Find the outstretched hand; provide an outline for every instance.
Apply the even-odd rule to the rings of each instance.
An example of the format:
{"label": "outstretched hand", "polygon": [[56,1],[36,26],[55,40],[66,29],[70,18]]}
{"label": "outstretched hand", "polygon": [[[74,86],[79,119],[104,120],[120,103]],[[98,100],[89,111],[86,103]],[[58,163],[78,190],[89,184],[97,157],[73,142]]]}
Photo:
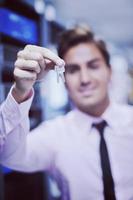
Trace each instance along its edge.
{"label": "outstretched hand", "polygon": [[36,80],[40,80],[46,74],[48,70],[53,69],[55,65],[59,65],[57,66],[61,67],[64,65],[64,61],[54,53],[50,50],[46,48],[38,46],[32,45],[27,45],[23,50],[19,51],[17,55],[17,59],[14,65],[15,65],[14,72],[15,83],[13,91],[13,95],[15,99],[19,102],[20,102],[26,99],[26,98],[30,92]]}

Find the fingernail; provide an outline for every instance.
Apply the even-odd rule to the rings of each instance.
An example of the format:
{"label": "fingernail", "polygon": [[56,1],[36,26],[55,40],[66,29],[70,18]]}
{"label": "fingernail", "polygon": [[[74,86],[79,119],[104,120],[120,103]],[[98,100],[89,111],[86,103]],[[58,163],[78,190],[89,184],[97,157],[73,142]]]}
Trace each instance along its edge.
{"label": "fingernail", "polygon": [[59,59],[57,62],[57,65],[60,66],[64,66],[65,64],[64,60],[63,59]]}

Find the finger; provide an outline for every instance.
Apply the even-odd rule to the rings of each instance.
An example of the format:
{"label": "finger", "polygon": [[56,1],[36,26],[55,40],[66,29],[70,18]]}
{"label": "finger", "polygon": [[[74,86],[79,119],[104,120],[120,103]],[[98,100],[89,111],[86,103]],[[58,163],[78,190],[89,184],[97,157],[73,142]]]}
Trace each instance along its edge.
{"label": "finger", "polygon": [[21,50],[23,51],[19,51],[17,55],[18,58],[21,58],[27,60],[34,60],[38,62],[42,69],[46,68],[45,67],[45,63],[44,58],[41,53],[32,51],[32,52],[28,50]]}
{"label": "finger", "polygon": [[15,68],[14,72],[14,76],[17,78],[22,79],[32,80],[35,81],[37,77],[37,74],[33,71],[22,70],[18,68]]}
{"label": "finger", "polygon": [[46,66],[45,70],[48,71],[54,69],[55,65],[55,63],[47,59],[45,59],[45,66]]}
{"label": "finger", "polygon": [[57,65],[60,66],[64,66],[65,64],[64,60],[62,59],[50,50],[46,48],[33,45],[27,45],[25,48],[26,50],[40,52],[45,59],[48,59],[53,62]]}
{"label": "finger", "polygon": [[20,69],[23,70],[33,71],[37,73],[40,73],[41,69],[40,70],[40,66],[38,62],[34,60],[27,60],[21,59],[17,59],[17,60],[14,65],[15,65],[15,67]]}

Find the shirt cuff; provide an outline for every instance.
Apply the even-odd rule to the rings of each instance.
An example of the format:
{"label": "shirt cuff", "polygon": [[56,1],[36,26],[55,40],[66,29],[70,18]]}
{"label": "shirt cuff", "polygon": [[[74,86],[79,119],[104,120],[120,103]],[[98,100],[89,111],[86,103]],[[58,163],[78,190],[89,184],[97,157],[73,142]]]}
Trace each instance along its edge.
{"label": "shirt cuff", "polygon": [[2,106],[3,108],[3,112],[6,113],[7,118],[8,117],[12,117],[16,119],[17,119],[18,116],[18,119],[22,119],[23,117],[23,116],[27,115],[30,109],[34,95],[34,89],[32,89],[32,94],[29,99],[25,100],[24,102],[20,103],[17,102],[12,95],[12,91],[13,87],[12,87],[7,97]]}

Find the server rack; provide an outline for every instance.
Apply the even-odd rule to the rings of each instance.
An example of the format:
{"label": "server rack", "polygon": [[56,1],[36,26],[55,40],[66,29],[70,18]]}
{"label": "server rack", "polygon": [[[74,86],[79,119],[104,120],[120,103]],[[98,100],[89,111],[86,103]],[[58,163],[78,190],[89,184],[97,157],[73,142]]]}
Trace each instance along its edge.
{"label": "server rack", "polygon": [[[16,60],[16,56],[18,51],[24,48],[25,45],[31,43],[29,44],[42,45],[41,25],[40,23],[42,22],[41,17],[35,10],[33,6],[29,5],[23,1],[13,0],[4,0],[0,2],[0,16],[1,20],[0,27],[0,87],[1,91],[0,96],[0,103],[5,99],[14,81],[13,76],[14,61]],[[39,200],[46,199],[47,194],[46,193],[46,189],[45,176],[41,173],[35,173],[31,174],[19,173],[6,168],[0,167],[0,200],[19,200],[23,199],[28,200],[32,199],[33,200],[37,199]],[[31,129],[37,126],[42,120],[42,113],[43,111],[41,101],[40,90],[39,85],[36,85],[35,88],[37,94],[34,99],[32,105],[30,112],[30,117]],[[37,191],[37,196],[36,194],[32,191]]]}

